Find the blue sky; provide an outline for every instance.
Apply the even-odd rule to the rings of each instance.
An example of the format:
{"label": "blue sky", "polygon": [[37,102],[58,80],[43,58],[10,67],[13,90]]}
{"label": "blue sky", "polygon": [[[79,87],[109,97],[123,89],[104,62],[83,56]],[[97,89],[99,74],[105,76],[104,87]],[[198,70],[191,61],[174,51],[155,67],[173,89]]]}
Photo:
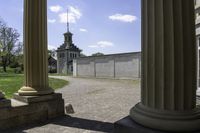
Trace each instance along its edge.
{"label": "blue sky", "polygon": [[[48,42],[49,48],[56,48],[62,44],[64,40],[63,33],[67,32],[66,21],[66,17],[67,9],[69,10],[70,30],[74,35],[73,38],[75,45],[82,49],[84,54],[89,55],[93,53],[100,52],[107,54],[120,53],[127,52],[140,51],[141,47],[141,29],[140,0],[48,0]],[[22,40],[23,30],[23,0],[3,0],[0,5],[1,12],[0,13],[1,18],[3,18],[7,25],[17,29],[21,35],[20,40]]]}

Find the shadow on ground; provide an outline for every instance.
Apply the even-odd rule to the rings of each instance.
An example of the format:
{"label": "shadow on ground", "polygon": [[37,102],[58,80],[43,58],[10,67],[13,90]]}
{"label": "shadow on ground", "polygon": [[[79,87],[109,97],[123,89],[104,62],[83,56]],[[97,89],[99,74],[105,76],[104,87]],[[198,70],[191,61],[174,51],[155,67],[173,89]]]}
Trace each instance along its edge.
{"label": "shadow on ground", "polygon": [[[86,119],[73,117],[67,115],[62,117],[50,120],[48,122],[35,124],[28,125],[21,127],[16,128],[14,129],[10,129],[2,132],[7,133],[26,133],[25,130],[26,130],[37,127],[45,126],[47,124],[51,124],[60,126],[69,127],[75,128],[88,130],[92,131],[96,131],[108,133],[112,133],[114,128],[114,127],[113,123],[103,122],[94,120],[90,120]],[[50,128],[49,130],[51,130]]]}

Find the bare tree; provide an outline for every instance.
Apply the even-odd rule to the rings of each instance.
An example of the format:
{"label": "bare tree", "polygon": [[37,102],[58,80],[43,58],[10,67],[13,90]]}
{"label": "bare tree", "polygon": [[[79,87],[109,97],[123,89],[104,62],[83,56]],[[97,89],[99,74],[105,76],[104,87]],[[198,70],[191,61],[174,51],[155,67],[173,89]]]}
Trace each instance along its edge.
{"label": "bare tree", "polygon": [[1,19],[0,22],[0,55],[3,68],[4,72],[6,72],[6,67],[10,64],[11,58],[13,54],[13,50],[15,46],[19,40],[19,36],[20,36],[16,29],[11,28],[6,26],[6,25]]}

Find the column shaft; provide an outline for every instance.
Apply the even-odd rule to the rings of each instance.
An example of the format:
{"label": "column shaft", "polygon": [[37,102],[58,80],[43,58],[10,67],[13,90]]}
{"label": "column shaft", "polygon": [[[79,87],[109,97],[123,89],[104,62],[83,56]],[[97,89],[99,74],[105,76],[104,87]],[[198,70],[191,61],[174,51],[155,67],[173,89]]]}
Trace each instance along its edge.
{"label": "column shaft", "polygon": [[198,120],[199,116],[199,110],[196,109],[196,94],[197,82],[196,75],[197,69],[196,54],[195,33],[194,10],[194,0],[142,0],[142,92],[141,103],[137,104],[131,111],[130,115],[136,122],[152,128],[171,131],[189,131],[199,129],[200,120]]}
{"label": "column shaft", "polygon": [[40,95],[52,93],[54,91],[49,87],[48,80],[48,74],[47,53],[47,1],[45,0],[24,0],[24,52],[25,82],[25,86],[23,87],[18,91],[20,95]]}

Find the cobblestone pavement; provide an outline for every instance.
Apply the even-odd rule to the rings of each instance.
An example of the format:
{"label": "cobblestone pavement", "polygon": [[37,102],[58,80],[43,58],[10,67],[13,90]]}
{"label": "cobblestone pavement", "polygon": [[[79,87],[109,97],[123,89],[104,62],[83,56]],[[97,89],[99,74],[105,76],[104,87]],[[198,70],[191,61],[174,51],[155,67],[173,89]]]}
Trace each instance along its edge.
{"label": "cobblestone pavement", "polygon": [[101,79],[78,78],[66,77],[55,77],[67,80],[71,83],[69,85],[57,91],[62,93],[66,103],[72,104],[75,111],[75,113],[69,116],[64,117],[53,120],[45,124],[41,125],[34,126],[26,128],[15,130],[15,132],[32,133],[88,133],[109,132],[113,132],[113,123],[118,120],[128,115],[130,108],[134,106],[138,102],[140,98],[140,87],[138,79],[134,81],[132,80],[123,80]]}

